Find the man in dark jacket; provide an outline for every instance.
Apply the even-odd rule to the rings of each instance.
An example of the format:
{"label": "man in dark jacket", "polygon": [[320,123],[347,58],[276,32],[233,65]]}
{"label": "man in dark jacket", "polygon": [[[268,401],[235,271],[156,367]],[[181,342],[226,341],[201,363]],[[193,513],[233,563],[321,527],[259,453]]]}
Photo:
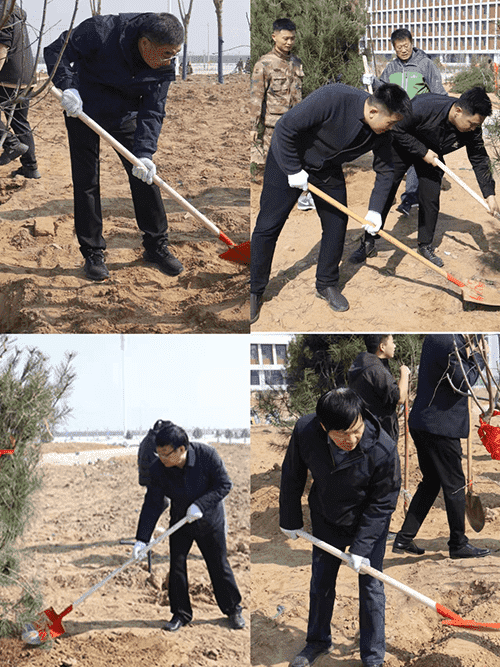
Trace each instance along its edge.
{"label": "man in dark jacket", "polygon": [[[16,103],[11,102],[24,87],[35,81],[35,65],[26,25],[26,12],[16,4],[13,10],[0,30],[0,103],[4,112],[8,116],[12,115],[11,127],[14,134],[7,133],[3,145],[3,152],[0,156],[0,165],[6,164],[20,156],[21,166],[17,172],[27,178],[40,178],[35,152],[35,146],[31,129],[28,119],[29,101],[26,97]],[[6,126],[0,122],[0,129],[6,130]]]}
{"label": "man in dark jacket", "polygon": [[[391,515],[396,507],[401,482],[399,460],[395,443],[365,409],[361,398],[349,388],[340,388],[326,393],[319,399],[315,413],[300,418],[295,426],[282,467],[280,498],[280,529],[293,540],[303,524],[301,501],[309,470],[314,481],[308,497],[313,535],[343,551],[350,545],[350,565],[357,573],[364,563],[381,570]],[[320,655],[331,651],[332,642],[330,626],[335,598],[335,583],[341,560],[314,546],[313,552],[307,644],[291,663],[291,667],[309,667]],[[360,605],[360,652],[364,667],[378,667],[383,664],[385,652],[385,597],[383,583],[367,575],[359,575]]]}
{"label": "man in dark jacket", "polygon": [[476,363],[484,369],[484,362],[480,354],[470,349],[464,336],[459,334],[428,334],[424,340],[419,368],[417,394],[410,413],[409,422],[410,432],[416,448],[420,467],[423,477],[412,500],[402,527],[395,538],[393,552],[422,555],[425,551],[412,542],[442,488],[450,531],[449,550],[451,558],[462,558],[481,557],[489,555],[489,550],[471,546],[465,534],[465,479],[462,468],[462,451],[460,439],[469,436],[469,416],[466,378],[472,387],[479,375]]}
{"label": "man in dark jacket", "polygon": [[232,484],[221,459],[213,447],[200,443],[190,443],[185,430],[171,423],[159,430],[155,437],[158,459],[150,468],[150,482],[139,519],[133,555],[138,557],[150,539],[158,519],[163,511],[165,496],[171,499],[170,525],[174,524],[187,515],[189,522],[170,535],[170,567],[168,589],[170,606],[173,616],[171,620],[165,624],[164,629],[174,632],[190,622],[193,616],[189,595],[186,563],[188,554],[195,540],[205,560],[218,605],[222,612],[228,616],[231,628],[240,629],[246,625],[241,612],[241,597],[227,558],[226,537],[226,523],[223,499],[230,491]]}
{"label": "man in dark jacket", "polygon": [[[341,84],[331,84],[316,90],[282,116],[276,123],[266,164],[259,212],[251,242],[251,324],[258,319],[278,237],[301,192],[308,189],[308,180],[345,205],[346,201],[346,190],[342,164],[373,150],[376,179],[370,200],[367,220],[376,226],[365,225],[375,233],[381,226],[381,212],[393,180],[390,129],[410,111],[410,102],[406,93],[396,84],[384,84],[372,95],[358,89]],[[326,300],[334,311],[346,311],[350,305],[338,288],[340,263],[342,255],[347,224],[347,216],[317,196],[313,197],[323,230],[316,275],[317,296]]]}
{"label": "man in dark jacket", "polygon": [[[495,196],[495,183],[492,177],[490,161],[484,145],[481,127],[484,121],[492,112],[492,104],[484,89],[476,86],[458,98],[430,93],[414,97],[412,101],[412,114],[393,129],[394,181],[383,209],[382,216],[384,223],[400,184],[410,165],[414,164],[419,181],[418,252],[437,266],[443,266],[443,260],[436,254],[432,244],[439,211],[439,203],[443,170],[433,165],[436,157],[443,161],[443,156],[466,146],[468,158],[473,168],[481,191],[489,206],[491,213],[498,212],[499,208]],[[360,247],[349,260],[360,263],[373,253],[376,236],[365,234]]]}
{"label": "man in dark jacket", "polygon": [[[180,49],[185,34],[177,17],[170,14],[141,14],[97,15],[85,21],[73,30],[53,80],[55,85],[63,91],[61,103],[66,112],[66,123],[70,147],[74,196],[75,228],[85,262],[85,272],[88,278],[99,281],[109,277],[103,254],[106,244],[102,235],[102,220],[99,185],[99,136],[77,117],[82,110],[141,160],[142,166],[132,166],[123,156],[119,156],[128,174],[137,223],[143,233],[144,259],[155,264],[167,275],[177,276],[184,268],[168,249],[167,220],[159,188],[152,182],[157,169],[152,160],[165,114],[164,108],[170,83],[175,79],[175,68],[171,61]],[[53,72],[67,32],[43,50],[49,74]]]}
{"label": "man in dark jacket", "polygon": [[368,334],[363,336],[367,351],[359,354],[355,359],[348,372],[348,379],[349,385],[363,400],[366,407],[379,421],[382,427],[397,444],[399,433],[397,409],[398,405],[404,404],[408,396],[408,387],[410,370],[405,364],[400,367],[400,381],[396,381],[389,368],[389,360],[394,357],[396,346],[392,334]]}

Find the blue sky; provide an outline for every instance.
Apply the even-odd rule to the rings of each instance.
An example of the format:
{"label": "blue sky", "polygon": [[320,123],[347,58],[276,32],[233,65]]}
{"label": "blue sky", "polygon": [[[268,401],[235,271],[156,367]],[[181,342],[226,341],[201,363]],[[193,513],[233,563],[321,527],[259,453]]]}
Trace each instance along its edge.
{"label": "blue sky", "polygon": [[74,351],[78,353],[74,363],[77,377],[69,403],[73,411],[64,428],[71,430],[89,430],[120,429],[124,427],[124,401],[122,375],[125,368],[125,386],[126,428],[149,428],[158,419],[170,420],[184,427],[245,428],[249,426],[249,335],[201,334],[185,335],[125,334],[125,352],[121,348],[120,334],[27,334],[9,337],[21,348],[36,346],[49,357],[51,366],[56,366],[64,359],[65,351]]}
{"label": "blue sky", "polygon": [[[217,53],[217,22],[213,0],[194,0],[188,31],[188,53],[202,55],[207,53],[207,49],[212,53]],[[250,34],[246,14],[250,14],[250,0],[224,0],[222,21],[223,29],[224,51],[231,49],[230,54],[250,54]],[[139,5],[132,0],[101,0],[101,14],[112,14],[132,12],[160,12],[169,11],[180,18],[178,0],[147,0]],[[50,0],[47,10],[46,31],[43,41],[44,46],[55,40],[69,25],[75,4],[70,0]],[[43,5],[43,0],[23,0],[22,5],[28,15],[29,22],[37,34],[40,29]],[[90,0],[79,0],[76,22],[78,24],[91,16]],[[186,10],[189,5],[189,0],[183,0],[183,5]]]}

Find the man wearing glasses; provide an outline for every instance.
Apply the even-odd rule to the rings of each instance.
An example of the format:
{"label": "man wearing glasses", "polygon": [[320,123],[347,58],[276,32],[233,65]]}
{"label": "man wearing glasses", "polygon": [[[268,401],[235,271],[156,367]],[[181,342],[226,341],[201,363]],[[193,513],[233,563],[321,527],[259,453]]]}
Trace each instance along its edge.
{"label": "man wearing glasses", "polygon": [[185,431],[171,422],[156,433],[156,445],[158,460],[150,467],[150,481],[139,520],[133,555],[138,558],[151,537],[156,524],[164,508],[164,496],[171,498],[170,517],[171,526],[187,515],[189,522],[169,536],[170,554],[170,569],[168,581],[169,602],[173,617],[163,628],[174,633],[192,620],[193,616],[189,595],[187,573],[187,556],[195,540],[205,560],[217,602],[223,614],[228,615],[230,628],[241,629],[246,626],[242,615],[241,598],[232,570],[227,558],[225,514],[223,500],[232,488],[232,483],[220,457],[214,448],[203,443],[190,442]]}
{"label": "man wearing glasses", "polygon": [[162,125],[168,89],[175,76],[175,68],[172,60],[180,50],[184,37],[183,26],[173,14],[135,13],[103,16],[97,15],[83,22],[72,31],[59,64],[57,62],[67,36],[66,31],[43,51],[49,75],[55,70],[53,84],[63,91],[61,103],[64,109],[70,150],[74,196],[75,229],[85,263],[84,270],[87,278],[97,281],[108,279],[109,273],[104,261],[105,240],[102,235],[102,219],[99,180],[99,136],[78,118],[82,110],[141,160],[142,166],[133,166],[123,157],[119,155],[128,175],[137,223],[143,235],[144,260],[154,264],[167,275],[176,276],[184,269],[181,263],[168,249],[167,220],[159,188],[152,182],[157,168],[152,160]]}

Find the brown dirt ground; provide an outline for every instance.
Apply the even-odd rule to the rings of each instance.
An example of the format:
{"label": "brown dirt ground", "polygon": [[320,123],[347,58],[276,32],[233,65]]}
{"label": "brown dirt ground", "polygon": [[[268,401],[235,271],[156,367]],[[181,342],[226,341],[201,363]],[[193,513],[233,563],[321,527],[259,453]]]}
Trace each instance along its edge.
{"label": "brown dirt ground", "polygon": [[[184,264],[185,271],[178,277],[168,277],[142,260],[141,234],[136,224],[126,175],[113,149],[101,141],[101,187],[108,266],[112,278],[102,283],[88,282],[83,273],[83,262],[73,230],[73,203],[68,144],[61,107],[54,98],[48,96],[32,105],[30,121],[34,129],[37,152],[42,179],[32,180],[10,176],[18,161],[0,168],[0,246],[2,250],[0,269],[0,328],[1,332],[48,333],[76,332],[239,333],[248,332],[248,270],[246,266],[219,258],[229,247],[164,193],[164,200],[170,225],[170,239],[172,250]],[[249,240],[248,111],[248,75],[229,75],[221,86],[214,77],[197,75],[171,85],[164,124],[155,158],[159,176],[204,214],[237,245]]]}
{"label": "brown dirt ground", "polygon": [[[456,331],[460,329],[494,331],[498,329],[498,308],[466,303],[462,298],[461,291],[448,280],[382,238],[377,243],[379,255],[358,266],[346,261],[358,245],[363,231],[354,219],[349,220],[343,258],[340,268],[340,288],[350,304],[350,311],[335,314],[322,299],[316,298],[315,277],[321,230],[319,219],[315,211],[298,211],[295,206],[279,238],[271,274],[259,320],[252,327],[252,331],[374,331],[387,330],[399,332]],[[457,279],[483,282],[491,288],[500,287],[500,238],[498,221],[457,184],[453,182],[450,189],[441,192],[441,205],[434,243],[445,264],[444,269]],[[375,177],[371,167],[372,153],[345,167],[349,208],[361,216],[365,216]],[[385,230],[407,246],[416,250],[417,209],[413,209],[408,218],[398,213],[394,206],[389,213]],[[479,188],[464,148],[447,156],[446,163],[466,184],[479,193]],[[251,185],[251,217],[252,227],[258,214],[262,177]],[[404,186],[403,182],[397,197],[398,205]],[[495,108],[499,107],[497,98],[492,96]]]}
{"label": "brown dirt ground", "polygon": [[[311,554],[311,545],[303,539],[287,540],[278,528],[278,505],[280,469],[287,441],[273,426],[253,426],[251,435],[252,459],[251,547],[252,595],[252,666],[285,667],[305,643],[307,623]],[[466,618],[486,622],[500,623],[500,594],[498,588],[500,572],[500,542],[498,538],[500,526],[500,462],[493,461],[474,430],[472,439],[474,490],[480,495],[487,517],[484,529],[478,534],[467,526],[467,535],[474,545],[491,548],[492,555],[483,559],[452,560],[448,557],[447,542],[450,535],[441,494],[423,525],[416,541],[427,553],[421,557],[393,554],[389,541],[384,566],[385,573]],[[442,617],[423,604],[386,585],[387,607],[386,611],[387,667],[500,667],[500,634],[496,631],[474,631],[441,625]],[[336,602],[332,622],[333,653],[320,659],[318,667],[360,667],[359,650],[357,577],[348,567],[342,567],[339,573]],[[414,446],[410,442],[409,491],[414,494],[420,475]],[[401,497],[391,523],[391,531],[398,531],[403,519],[403,501]],[[305,529],[310,532],[306,495],[303,501]],[[401,457],[404,462],[404,436],[399,443]],[[479,476],[486,476],[495,481],[478,481]],[[476,409],[473,424],[479,423]],[[285,608],[280,614],[278,605]]]}
{"label": "brown dirt ground", "polygon": [[[0,640],[1,665],[7,667],[106,667],[124,665],[147,667],[206,667],[217,665],[224,667],[249,664],[249,627],[237,631],[231,630],[216,604],[205,564],[199,551],[195,545],[187,559],[194,618],[191,624],[175,635],[161,630],[162,623],[171,617],[164,581],[168,571],[168,546],[167,541],[155,547],[152,560],[152,574],[148,574],[147,559],[126,569],[70,612],[63,621],[66,633],[55,640],[38,647],[27,646],[18,638]],[[24,548],[29,571],[36,572],[43,591],[45,608],[53,606],[58,614],[130,557],[132,546],[119,544],[121,538],[133,540],[145,490],[137,484],[137,459],[133,455],[82,466],[44,465],[44,487],[37,499],[37,515],[32,528],[26,533]],[[227,540],[229,559],[243,598],[244,614],[247,620],[250,589],[249,538],[249,447],[214,443],[225,463],[234,486],[226,501],[229,531]],[[168,527],[168,514],[160,518],[158,526]]]}

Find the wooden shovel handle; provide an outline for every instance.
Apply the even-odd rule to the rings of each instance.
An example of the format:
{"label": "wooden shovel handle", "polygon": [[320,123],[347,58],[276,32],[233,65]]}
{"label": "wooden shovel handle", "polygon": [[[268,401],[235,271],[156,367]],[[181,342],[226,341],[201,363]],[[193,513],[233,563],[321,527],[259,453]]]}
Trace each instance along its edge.
{"label": "wooden shovel handle", "polygon": [[442,162],[438,158],[434,158],[434,164],[444,171],[444,172],[458,184],[491,214],[497,216],[495,217],[500,217],[500,214],[492,212],[487,202],[473,190],[448,167]]}
{"label": "wooden shovel handle", "polygon": [[[462,287],[464,283],[452,278],[445,270],[437,266],[401,242],[397,239],[381,229],[377,233],[389,242],[413,257],[428,267],[453,283]],[[309,183],[308,186],[309,190],[343,212],[356,220],[362,225],[367,225],[374,226],[370,221],[366,220],[336,200],[325,193],[315,186]]]}
{"label": "wooden shovel handle", "polygon": [[[362,57],[364,68],[365,73],[367,74],[371,74],[368,64],[367,58],[365,54]],[[372,84],[368,85],[368,92],[373,95],[373,89]]]}

